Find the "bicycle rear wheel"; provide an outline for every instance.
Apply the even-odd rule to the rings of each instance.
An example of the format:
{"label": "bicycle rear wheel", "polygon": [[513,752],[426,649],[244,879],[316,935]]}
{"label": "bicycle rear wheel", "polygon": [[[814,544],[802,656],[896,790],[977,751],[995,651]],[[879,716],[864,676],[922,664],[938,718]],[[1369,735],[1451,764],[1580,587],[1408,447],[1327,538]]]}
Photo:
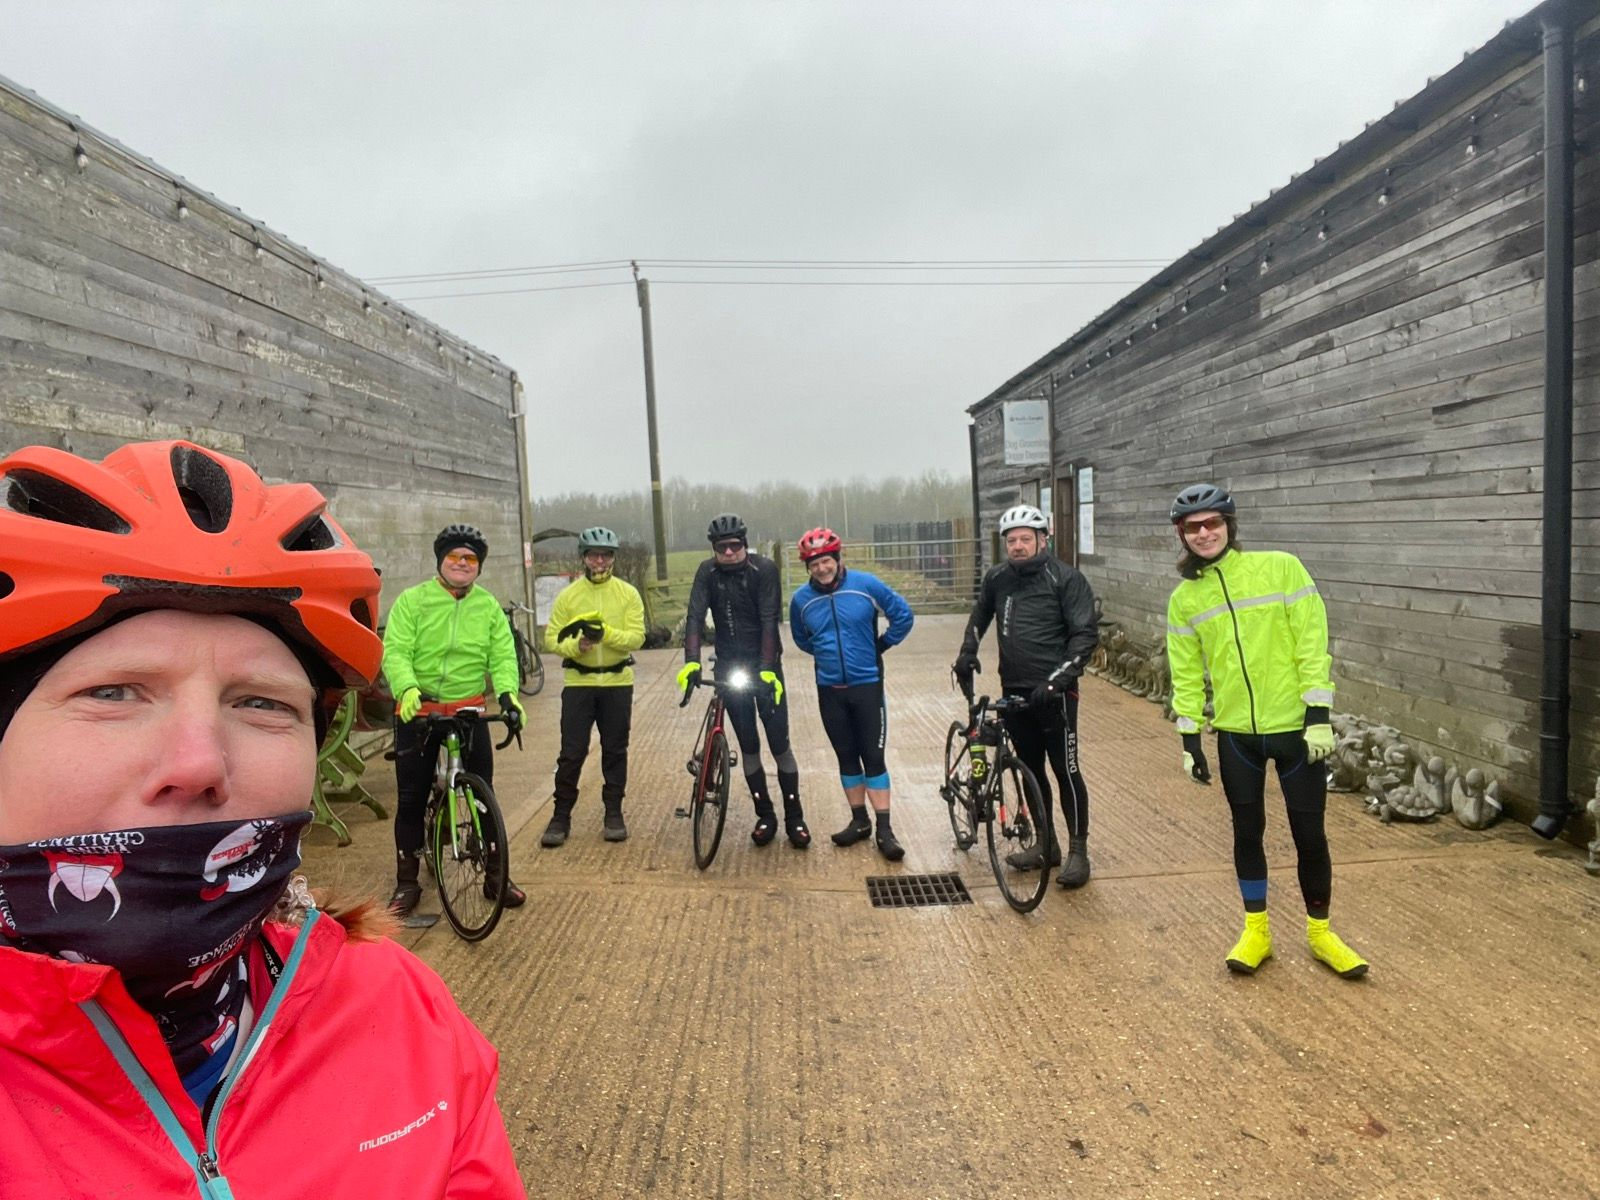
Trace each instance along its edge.
{"label": "bicycle rear wheel", "polygon": [[508,840],[502,815],[491,788],[478,776],[462,773],[454,798],[443,797],[434,818],[432,850],[433,866],[445,915],[460,937],[469,941],[481,940],[491,932],[502,914],[508,875]]}
{"label": "bicycle rear wheel", "polygon": [[[1029,768],[1014,757],[1008,756],[998,765],[997,795],[991,797],[991,807],[986,820],[986,834],[991,865],[1001,891],[1010,906],[1018,912],[1029,912],[1040,903],[1048,887],[1050,865],[1048,850],[1050,827],[1050,814],[1043,804],[1038,783]],[[1019,869],[1009,864],[1008,857],[1030,856],[1038,866]]]}
{"label": "bicycle rear wheel", "polygon": [[525,696],[534,696],[542,690],[545,680],[544,665],[534,642],[523,635],[520,630],[513,627],[519,670],[519,692]]}
{"label": "bicycle rear wheel", "polygon": [[697,867],[702,870],[708,867],[717,853],[726,820],[730,778],[730,752],[726,737],[720,730],[713,732],[705,749],[705,760],[698,775],[691,801],[694,855]]}
{"label": "bicycle rear wheel", "polygon": [[945,748],[945,771],[941,794],[947,804],[957,849],[964,851],[969,850],[977,840],[970,758],[968,753],[967,726],[961,722],[952,722],[948,730]]}

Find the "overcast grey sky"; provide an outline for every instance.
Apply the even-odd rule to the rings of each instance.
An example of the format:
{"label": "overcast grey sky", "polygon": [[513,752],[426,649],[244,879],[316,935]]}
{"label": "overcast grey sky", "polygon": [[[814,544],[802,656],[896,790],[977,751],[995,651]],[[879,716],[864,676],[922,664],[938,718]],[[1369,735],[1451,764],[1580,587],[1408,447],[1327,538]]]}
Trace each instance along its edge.
{"label": "overcast grey sky", "polygon": [[[376,2],[181,3],[0,0],[0,72],[360,278],[632,259],[893,260],[1172,260],[1476,48],[1534,0],[1292,0],[709,2],[430,3]],[[816,480],[967,469],[965,408],[1069,336],[1154,269],[821,273],[651,267],[663,472],[700,481]],[[409,301],[412,307],[517,368],[534,406],[533,491],[628,490],[648,483],[638,308],[630,285]],[[620,268],[605,272],[384,286],[395,298],[628,280]],[[874,281],[874,286],[732,284],[776,278]],[[986,286],[1019,278],[1089,283]],[[910,278],[964,286],[881,286]]]}

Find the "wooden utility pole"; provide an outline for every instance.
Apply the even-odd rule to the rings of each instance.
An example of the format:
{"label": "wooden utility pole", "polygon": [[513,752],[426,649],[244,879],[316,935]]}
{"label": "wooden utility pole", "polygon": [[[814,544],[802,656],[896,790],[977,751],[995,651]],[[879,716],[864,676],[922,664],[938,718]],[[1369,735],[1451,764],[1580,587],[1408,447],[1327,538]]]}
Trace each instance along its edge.
{"label": "wooden utility pole", "polygon": [[637,261],[631,263],[641,312],[652,504],[657,582],[664,583],[668,577],[662,486],[660,474],[659,447],[656,415],[652,336],[648,280],[640,276]]}

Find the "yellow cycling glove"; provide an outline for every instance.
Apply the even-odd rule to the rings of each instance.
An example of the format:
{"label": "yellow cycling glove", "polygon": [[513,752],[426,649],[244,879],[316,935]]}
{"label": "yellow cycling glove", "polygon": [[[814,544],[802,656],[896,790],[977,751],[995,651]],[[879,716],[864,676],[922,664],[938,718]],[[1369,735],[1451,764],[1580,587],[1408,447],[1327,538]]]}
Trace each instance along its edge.
{"label": "yellow cycling glove", "polygon": [[681,694],[686,697],[691,690],[699,685],[702,666],[699,661],[691,661],[684,664],[677,673],[675,678]]}
{"label": "yellow cycling glove", "polygon": [[399,718],[402,722],[409,722],[418,714],[421,704],[421,693],[418,687],[413,686],[404,690],[398,699],[396,711]]}
{"label": "yellow cycling glove", "polygon": [[772,687],[772,701],[775,706],[781,706],[784,690],[783,684],[774,671],[760,671],[759,676],[760,681]]}
{"label": "yellow cycling glove", "polygon": [[1303,735],[1306,744],[1308,761],[1315,763],[1326,759],[1335,749],[1335,734],[1330,724],[1313,724],[1305,728]]}

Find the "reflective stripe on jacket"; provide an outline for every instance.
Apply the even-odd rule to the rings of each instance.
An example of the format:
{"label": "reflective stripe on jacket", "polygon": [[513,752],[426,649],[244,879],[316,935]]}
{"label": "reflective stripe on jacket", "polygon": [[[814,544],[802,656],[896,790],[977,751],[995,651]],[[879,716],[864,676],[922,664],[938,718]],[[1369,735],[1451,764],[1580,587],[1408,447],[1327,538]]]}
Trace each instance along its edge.
{"label": "reflective stripe on jacket", "polygon": [[1222,557],[1176,587],[1169,598],[1167,644],[1173,687],[1173,705],[1180,733],[1198,731],[1203,720],[1204,676],[1209,672],[1213,694],[1213,727],[1233,732],[1274,733],[1302,730],[1307,706],[1330,707],[1333,697],[1325,606],[1312,579],[1294,554],[1272,551],[1242,551],[1230,548]]}
{"label": "reflective stripe on jacket", "polygon": [[519,680],[515,647],[507,617],[492,593],[475,584],[460,600],[436,577],[403,591],[388,612],[385,628],[383,670],[392,693],[397,698],[414,685],[425,695],[443,701],[460,700],[483,693],[486,676],[492,680],[493,695],[516,692]]}
{"label": "reflective stripe on jacket", "polygon": [[[586,577],[576,579],[559,593],[553,603],[545,636],[546,649],[590,669],[586,672],[569,667],[562,672],[565,687],[620,687],[634,684],[633,667],[623,666],[646,639],[642,598],[636,588],[613,573],[597,584]],[[561,640],[559,633],[573,621],[598,612],[605,626],[602,641],[580,654],[578,634]]]}
{"label": "reflective stripe on jacket", "polygon": [[[154,1019],[133,1001],[114,970],[0,946],[0,1194],[8,1200],[102,1200],[106,1197],[203,1197],[192,1160],[211,1149],[227,1191],[213,1184],[211,1194],[250,1200],[389,1196],[433,1200],[497,1200],[524,1195],[496,1099],[497,1054],[459,1009],[440,977],[393,941],[352,942],[335,920],[321,916],[309,930],[296,958],[296,929],[271,924],[263,931],[287,965],[252,1034],[252,1053],[236,1064],[207,1126],[181,1083]],[[92,1007],[110,1021],[112,1038],[136,1061],[154,1094],[148,1102],[92,1022]],[[158,1112],[189,1145],[183,1152],[158,1121]]]}
{"label": "reflective stripe on jacket", "polygon": [[841,569],[838,586],[825,593],[808,581],[790,598],[790,630],[798,649],[814,656],[816,681],[819,686],[848,686],[881,681],[878,618],[881,613],[890,623],[882,636],[884,649],[900,643],[910,632],[914,619],[910,606],[895,590],[865,571]]}

